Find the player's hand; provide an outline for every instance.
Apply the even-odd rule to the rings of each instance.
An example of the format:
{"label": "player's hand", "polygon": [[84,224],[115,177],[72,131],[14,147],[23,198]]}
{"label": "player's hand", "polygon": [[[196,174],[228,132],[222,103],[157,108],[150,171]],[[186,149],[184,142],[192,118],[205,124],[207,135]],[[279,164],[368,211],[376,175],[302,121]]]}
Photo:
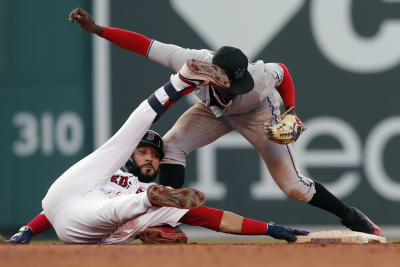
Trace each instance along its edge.
{"label": "player's hand", "polygon": [[272,141],[276,143],[286,145],[296,141],[305,129],[304,125],[300,119],[296,114],[294,107],[290,107],[282,114],[281,119],[279,123],[275,124],[268,122],[264,123],[264,132],[267,137]]}
{"label": "player's hand", "polygon": [[31,228],[27,226],[22,226],[17,233],[12,236],[9,240],[7,240],[8,243],[19,244],[28,244],[31,240],[33,233],[32,229]]}
{"label": "player's hand", "polygon": [[72,10],[70,14],[69,15],[69,20],[72,24],[75,21],[77,21],[81,27],[82,28],[86,31],[90,33],[101,34],[103,31],[103,27],[100,26],[96,24],[92,18],[87,12],[80,8],[75,8],[77,9]]}
{"label": "player's hand", "polygon": [[309,233],[308,231],[296,229],[292,227],[286,226],[275,225],[274,223],[270,223],[268,224],[267,235],[268,235],[276,239],[282,239],[287,241],[288,242],[295,242],[297,239],[297,235],[308,235]]}

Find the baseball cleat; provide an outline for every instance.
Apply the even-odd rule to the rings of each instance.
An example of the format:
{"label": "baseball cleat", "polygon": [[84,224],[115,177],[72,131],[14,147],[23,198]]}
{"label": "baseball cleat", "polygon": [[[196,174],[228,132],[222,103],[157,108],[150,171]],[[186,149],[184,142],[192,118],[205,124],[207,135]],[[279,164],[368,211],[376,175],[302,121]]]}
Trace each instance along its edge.
{"label": "baseball cleat", "polygon": [[152,227],[147,228],[138,234],[138,238],[145,244],[188,244],[188,239],[185,233],[178,227],[172,227],[168,225],[162,225],[164,226]]}
{"label": "baseball cleat", "polygon": [[208,85],[217,87],[222,88],[230,88],[230,81],[224,70],[216,65],[209,63],[200,61],[193,59],[189,59],[183,66],[179,72],[180,79],[186,83],[193,85],[199,86],[203,86]]}
{"label": "baseball cleat", "polygon": [[173,207],[183,209],[191,209],[196,208],[203,205],[206,199],[204,194],[196,189],[190,188],[173,189],[159,185],[151,185],[147,191],[147,195],[148,199],[153,206],[164,207],[162,206]]}
{"label": "baseball cleat", "polygon": [[381,229],[376,225],[364,214],[356,208],[355,207],[351,207],[349,212],[341,221],[342,224],[353,231],[364,232],[364,233],[373,234],[377,236],[383,236],[382,233]]}

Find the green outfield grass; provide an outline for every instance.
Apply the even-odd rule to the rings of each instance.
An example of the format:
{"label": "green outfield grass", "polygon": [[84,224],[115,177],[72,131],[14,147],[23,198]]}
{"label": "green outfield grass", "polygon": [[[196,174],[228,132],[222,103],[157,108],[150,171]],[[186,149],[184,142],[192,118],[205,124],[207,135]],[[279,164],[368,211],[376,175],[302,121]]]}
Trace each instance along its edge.
{"label": "green outfield grass", "polygon": [[0,236],[0,243],[1,243],[5,242],[5,238],[1,235]]}

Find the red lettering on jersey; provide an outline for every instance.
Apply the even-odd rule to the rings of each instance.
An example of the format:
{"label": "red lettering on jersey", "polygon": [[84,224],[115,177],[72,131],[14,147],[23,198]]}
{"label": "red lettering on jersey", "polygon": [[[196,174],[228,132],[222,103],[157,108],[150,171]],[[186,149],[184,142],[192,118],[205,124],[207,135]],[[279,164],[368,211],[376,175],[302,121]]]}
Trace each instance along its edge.
{"label": "red lettering on jersey", "polygon": [[112,176],[110,181],[117,184],[118,182],[117,178],[120,176]]}
{"label": "red lettering on jersey", "polygon": [[143,191],[140,187],[136,192],[136,194],[140,194],[138,193],[144,192],[144,189]]}
{"label": "red lettering on jersey", "polygon": [[124,176],[121,176],[120,178],[119,185],[123,187],[127,187],[128,185],[128,177]]}

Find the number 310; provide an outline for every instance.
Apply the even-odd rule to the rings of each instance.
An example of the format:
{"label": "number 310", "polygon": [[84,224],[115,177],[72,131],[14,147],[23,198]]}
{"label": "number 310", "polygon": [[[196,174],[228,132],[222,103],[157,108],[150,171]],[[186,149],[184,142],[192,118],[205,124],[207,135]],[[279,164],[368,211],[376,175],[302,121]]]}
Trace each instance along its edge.
{"label": "number 310", "polygon": [[57,118],[51,112],[45,112],[38,116],[36,116],[30,112],[22,111],[15,114],[13,118],[13,124],[18,130],[18,137],[13,144],[13,151],[15,155],[22,157],[28,157],[35,153],[40,152],[44,155],[52,155],[55,150],[55,146],[59,150],[61,154],[68,156],[77,153],[82,147],[84,139],[84,129],[82,121],[80,117],[77,113],[68,111],[61,113]]}

